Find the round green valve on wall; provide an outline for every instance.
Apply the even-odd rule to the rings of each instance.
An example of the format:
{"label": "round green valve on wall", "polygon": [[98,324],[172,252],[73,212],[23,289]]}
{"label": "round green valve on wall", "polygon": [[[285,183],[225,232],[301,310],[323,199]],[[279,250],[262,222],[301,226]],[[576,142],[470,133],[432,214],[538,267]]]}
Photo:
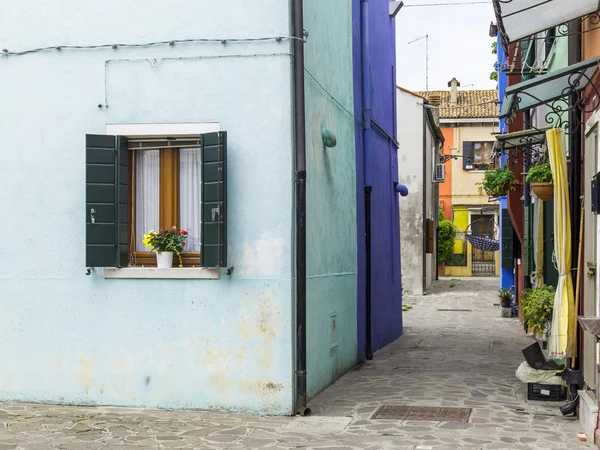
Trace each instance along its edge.
{"label": "round green valve on wall", "polygon": [[331,148],[335,147],[337,144],[337,139],[335,133],[331,130],[327,128],[322,128],[322,136],[325,146]]}

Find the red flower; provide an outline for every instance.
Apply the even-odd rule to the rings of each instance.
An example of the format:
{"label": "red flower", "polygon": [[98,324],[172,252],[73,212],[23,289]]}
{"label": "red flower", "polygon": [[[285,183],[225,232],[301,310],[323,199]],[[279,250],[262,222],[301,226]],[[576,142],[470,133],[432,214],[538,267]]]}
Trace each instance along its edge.
{"label": "red flower", "polygon": [[182,246],[185,246],[186,244],[186,242],[182,242]]}
{"label": "red flower", "polygon": [[175,230],[178,228],[176,226],[172,226],[172,229]]}
{"label": "red flower", "polygon": [[181,236],[182,235],[187,235],[188,233],[186,230],[182,229],[180,231]]}

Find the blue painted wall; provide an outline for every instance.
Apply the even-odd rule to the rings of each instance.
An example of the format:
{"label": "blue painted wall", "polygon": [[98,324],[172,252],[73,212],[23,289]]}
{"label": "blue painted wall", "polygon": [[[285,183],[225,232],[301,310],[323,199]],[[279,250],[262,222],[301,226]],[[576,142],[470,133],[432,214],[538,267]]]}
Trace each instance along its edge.
{"label": "blue painted wall", "polygon": [[[352,7],[346,0],[304,0],[304,27],[310,35],[305,49],[307,174],[307,371],[308,395],[312,397],[357,363],[357,239],[355,145],[355,121],[352,112],[354,106],[352,52]],[[322,137],[322,127],[326,127],[336,133],[337,145],[332,148],[325,147]]]}
{"label": "blue painted wall", "polygon": [[[498,80],[498,87],[499,111],[500,111],[504,97],[505,90],[507,87],[507,74],[502,65],[505,61],[505,54],[504,49],[500,41],[500,37],[498,34],[497,38],[497,42]],[[501,268],[500,275],[500,288],[509,288],[514,285],[514,274],[512,269]],[[507,207],[507,198],[505,196],[500,198],[500,210],[499,221],[500,239],[502,242],[502,228],[503,212]],[[501,119],[499,129],[503,133],[508,131],[505,119]],[[506,165],[506,156],[503,154],[501,163]],[[500,246],[500,263],[502,260],[502,246]]]}
{"label": "blue painted wall", "polygon": [[[402,301],[400,255],[399,204],[393,188],[397,178],[397,151],[388,138],[373,126],[371,147],[372,213],[372,346],[375,351],[402,335]],[[362,37],[361,28],[361,0],[353,0],[353,53],[355,80],[355,116],[362,120],[363,114],[362,87],[362,58],[367,58],[372,72],[372,83],[370,87],[373,99],[372,116],[392,137],[396,135],[395,102],[395,21],[389,17],[389,2],[385,0],[369,0],[369,22],[370,46],[368,55],[362,55],[361,48]],[[357,181],[358,259],[358,349],[360,359],[365,359],[366,323],[366,301],[365,294],[366,262],[364,211],[364,194],[365,178],[363,133],[359,126],[356,133],[357,150],[356,155]]]}
{"label": "blue painted wall", "polygon": [[[2,231],[15,230],[19,238],[1,241],[0,250],[11,257],[0,262],[1,309],[0,320],[0,400],[179,408],[222,409],[273,414],[291,414],[295,395],[293,375],[293,145],[290,41],[277,42],[180,44],[141,48],[41,52],[22,56],[0,56],[0,132],[3,136],[0,155],[0,221]],[[103,278],[101,270],[85,276],[85,133],[105,134],[107,124],[219,122],[228,133],[229,262],[236,267],[233,276],[214,280],[112,280]],[[50,3],[26,0],[15,3],[0,15],[0,41],[3,49],[20,50],[55,45],[133,43],[204,37],[243,37],[288,36],[290,32],[290,10],[286,1],[183,0],[170,9],[160,0],[84,2],[60,0]],[[100,110],[97,105],[104,102],[106,92],[110,108]]]}

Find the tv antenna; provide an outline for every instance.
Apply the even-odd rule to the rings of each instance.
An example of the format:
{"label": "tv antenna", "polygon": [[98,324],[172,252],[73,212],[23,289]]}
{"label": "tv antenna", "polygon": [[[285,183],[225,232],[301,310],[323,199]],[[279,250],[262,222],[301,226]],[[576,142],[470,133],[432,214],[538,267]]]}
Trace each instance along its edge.
{"label": "tv antenna", "polygon": [[426,99],[428,99],[429,95],[429,87],[428,78],[429,80],[428,71],[429,73],[428,64],[428,41],[429,37],[427,33],[426,35],[422,36],[421,36],[410,41],[407,43],[409,44],[425,39],[426,43]]}

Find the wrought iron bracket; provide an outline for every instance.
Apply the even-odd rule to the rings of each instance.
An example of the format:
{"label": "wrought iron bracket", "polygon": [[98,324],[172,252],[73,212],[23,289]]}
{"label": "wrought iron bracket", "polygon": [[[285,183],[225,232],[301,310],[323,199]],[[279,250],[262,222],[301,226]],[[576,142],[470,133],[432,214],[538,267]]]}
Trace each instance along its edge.
{"label": "wrought iron bracket", "polygon": [[458,158],[464,158],[464,156],[463,155],[453,154],[441,154],[440,157],[440,163],[444,164],[449,161],[453,159],[456,160],[458,160]]}

